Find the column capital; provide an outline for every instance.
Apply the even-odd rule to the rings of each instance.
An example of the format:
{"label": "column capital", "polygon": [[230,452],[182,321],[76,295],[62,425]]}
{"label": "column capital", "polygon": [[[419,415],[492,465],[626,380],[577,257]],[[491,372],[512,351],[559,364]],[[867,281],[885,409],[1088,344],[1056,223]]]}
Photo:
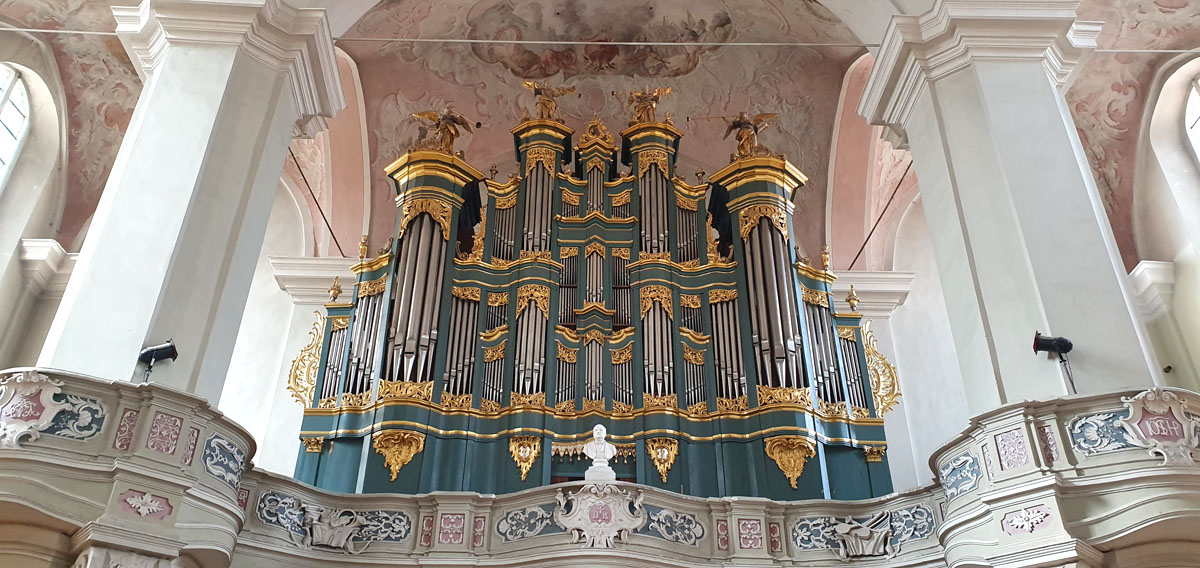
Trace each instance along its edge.
{"label": "column capital", "polygon": [[352,294],[356,275],[349,269],[358,259],[332,257],[322,258],[300,257],[269,257],[273,273],[279,288],[290,295],[295,305],[321,306],[327,302],[329,295],[328,290],[335,277],[339,277],[346,294]]}
{"label": "column capital", "polygon": [[1041,62],[1052,81],[1063,91],[1094,50],[1102,22],[1076,21],[1077,0],[938,0],[928,12],[918,16],[894,16],[887,28],[858,110],[871,124],[887,126],[889,140],[899,148],[907,145],[905,126],[916,102],[929,83],[967,67],[977,60],[992,60]]}
{"label": "column capital", "polygon": [[158,67],[171,45],[185,44],[238,46],[249,56],[286,74],[287,80],[299,114],[296,124],[296,135],[310,136],[325,129],[325,118],[331,117],[346,106],[339,79],[333,41],[324,9],[294,8],[282,0],[142,0],[138,6],[112,6],[118,36],[143,79]]}
{"label": "column capital", "polygon": [[855,292],[859,299],[858,311],[870,319],[888,319],[897,307],[905,302],[910,292],[915,273],[909,272],[877,272],[855,271],[839,273],[832,286],[835,302],[835,311],[839,313],[850,312],[849,306],[845,304],[844,298],[848,293],[851,285],[855,287]]}

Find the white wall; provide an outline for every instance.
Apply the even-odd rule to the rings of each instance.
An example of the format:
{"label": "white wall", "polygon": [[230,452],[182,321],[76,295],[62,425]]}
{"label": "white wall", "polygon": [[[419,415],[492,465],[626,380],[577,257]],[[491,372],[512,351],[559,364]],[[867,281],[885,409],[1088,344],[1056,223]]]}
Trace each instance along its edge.
{"label": "white wall", "polygon": [[897,232],[894,264],[895,270],[915,273],[909,294],[905,302],[895,310],[891,318],[895,358],[905,412],[908,422],[914,467],[919,475],[918,484],[929,483],[933,477],[927,463],[932,452],[958,434],[968,425],[967,404],[940,280],[933,254],[932,244],[920,198],[909,207],[902,219]]}

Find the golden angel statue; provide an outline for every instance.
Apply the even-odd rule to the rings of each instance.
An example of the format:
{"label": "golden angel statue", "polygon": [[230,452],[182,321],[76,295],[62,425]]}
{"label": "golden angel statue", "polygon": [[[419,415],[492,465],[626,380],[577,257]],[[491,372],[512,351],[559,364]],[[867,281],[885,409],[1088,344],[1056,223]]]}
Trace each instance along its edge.
{"label": "golden angel statue", "polygon": [[[455,140],[461,136],[460,126],[467,132],[472,132],[472,123],[465,117],[448,105],[442,113],[430,110],[411,115],[424,123],[419,126],[417,139],[410,150],[433,150],[453,154]],[[480,127],[481,123],[475,122],[474,127]]]}
{"label": "golden angel statue", "polygon": [[737,149],[735,153],[731,155],[731,161],[752,156],[769,156],[773,154],[767,148],[758,143],[757,136],[767,125],[777,117],[777,113],[761,113],[752,117],[744,111],[729,121],[722,140],[727,139],[730,134],[736,132]]}
{"label": "golden angel statue", "polygon": [[655,112],[657,104],[661,98],[671,92],[671,87],[664,88],[655,88],[654,90],[636,91],[631,91],[625,103],[626,109],[632,108],[633,112],[630,123],[631,124],[657,121]]}
{"label": "golden angel statue", "polygon": [[523,85],[526,89],[530,89],[537,98],[535,109],[536,118],[540,120],[551,120],[562,122],[558,112],[557,98],[576,91],[574,86],[566,87],[552,88],[548,84],[544,85],[537,82],[529,81],[524,81]]}

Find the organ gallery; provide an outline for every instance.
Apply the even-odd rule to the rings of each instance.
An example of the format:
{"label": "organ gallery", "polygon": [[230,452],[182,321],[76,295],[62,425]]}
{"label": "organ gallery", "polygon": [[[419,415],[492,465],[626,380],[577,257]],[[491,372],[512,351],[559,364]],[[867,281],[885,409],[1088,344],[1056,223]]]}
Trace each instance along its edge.
{"label": "organ gallery", "polygon": [[834,311],[828,255],[804,259],[791,236],[796,192],[803,191],[806,175],[758,142],[757,135],[774,114],[729,116],[724,140],[696,141],[730,146],[731,162],[691,185],[674,169],[684,134],[657,106],[669,88],[629,93],[630,122],[615,134],[597,116],[578,134],[559,121],[555,99],[571,90],[526,83],[539,96],[535,111],[511,129],[518,174],[499,180],[459,158],[453,143],[480,126],[452,108],[418,113],[422,128],[413,147],[386,169],[395,189],[396,227],[388,247],[371,257],[363,244],[353,283],[335,282],[326,313],[292,372],[292,390],[305,406],[296,478],[330,491],[409,493],[463,491],[499,494],[581,478],[591,463],[581,452],[596,423],[607,426],[616,478],[697,496],[863,499],[891,492],[882,417],[899,397],[894,369],[877,351],[859,313]]}

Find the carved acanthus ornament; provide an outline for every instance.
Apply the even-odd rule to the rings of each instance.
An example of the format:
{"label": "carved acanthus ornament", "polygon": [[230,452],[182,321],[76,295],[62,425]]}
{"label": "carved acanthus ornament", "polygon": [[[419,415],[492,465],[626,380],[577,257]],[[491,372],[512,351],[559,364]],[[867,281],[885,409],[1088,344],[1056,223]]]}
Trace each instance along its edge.
{"label": "carved acanthus ornament", "polygon": [[605,400],[599,400],[583,399],[582,410],[584,412],[594,411],[597,412],[605,412]]}
{"label": "carved acanthus ornament", "polygon": [[694,365],[702,366],[704,363],[704,356],[705,350],[700,350],[694,349],[685,344],[683,347],[685,361]]}
{"label": "carved acanthus ornament", "polygon": [[569,363],[577,363],[577,349],[572,349],[565,346],[560,342],[556,341],[557,349],[557,360]]}
{"label": "carved acanthus ornament", "polygon": [[535,406],[540,407],[545,406],[545,393],[540,393],[524,394],[513,392],[510,396],[510,406]]}
{"label": "carved acanthus ornament", "polygon": [[631,414],[635,408],[630,404],[618,401],[613,401],[613,414]]}
{"label": "carved acanthus ornament", "polygon": [[604,170],[604,160],[599,157],[593,157],[586,162],[585,170],[589,171],[593,169],[597,169]]}
{"label": "carved acanthus ornament", "polygon": [[673,394],[658,396],[647,394],[643,394],[643,408],[649,409],[654,408],[660,408],[673,409],[677,408],[677,396]]}
{"label": "carved acanthus ornament", "polygon": [[482,261],[484,250],[484,245],[486,233],[487,221],[487,215],[486,208],[482,208],[480,221],[474,233],[473,237],[472,248],[470,252],[467,256],[467,259],[473,261]]}
{"label": "carved acanthus ornament", "polygon": [[770,438],[765,441],[765,453],[773,460],[788,479],[791,487],[796,490],[798,478],[802,475],[806,461],[816,455],[815,447],[812,441],[802,436],[779,436]]}
{"label": "carved acanthus ornament", "polygon": [[452,296],[460,299],[477,302],[481,301],[481,289],[473,287],[460,287],[454,286],[452,289]]}
{"label": "carved acanthus ornament", "polygon": [[612,364],[615,365],[627,363],[632,360],[632,350],[633,344],[631,343],[619,349],[611,350],[611,356]]}
{"label": "carved acanthus ornament", "polygon": [[484,348],[484,362],[488,363],[505,358],[505,350],[507,342],[507,338],[504,341],[492,347]]}
{"label": "carved acanthus ornament", "polygon": [[311,402],[319,368],[325,321],[324,316],[314,311],[317,319],[309,333],[310,341],[293,361],[290,368],[287,389],[296,401],[306,408]]}
{"label": "carved acanthus ornament", "polygon": [[511,208],[516,205],[517,199],[517,191],[504,196],[497,196],[495,199],[495,209],[499,210],[503,210]]}
{"label": "carved acanthus ornament", "polygon": [[539,164],[543,165],[547,172],[553,174],[555,169],[557,154],[554,150],[546,147],[535,147],[527,151],[526,158],[526,177]]}
{"label": "carved acanthus ornament", "polygon": [[880,446],[864,446],[863,449],[867,463],[876,463],[881,462],[886,451],[886,446],[878,445]]}
{"label": "carved acanthus ornament", "polygon": [[441,226],[443,239],[448,241],[450,237],[450,221],[451,209],[450,205],[440,200],[431,198],[417,198],[406,200],[402,203],[400,215],[401,219],[397,233],[397,238],[402,238],[405,233],[410,222],[423,213],[429,214],[433,220]]}
{"label": "carved acanthus ornament", "polygon": [[899,397],[901,396],[896,369],[885,356],[880,353],[877,348],[877,341],[871,329],[871,321],[869,320],[863,325],[864,348],[876,414],[881,417],[895,406]]}
{"label": "carved acanthus ornament", "polygon": [[429,401],[432,401],[433,381],[416,382],[396,381],[388,381],[384,380],[379,383],[378,399],[383,399],[404,398]]}
{"label": "carved acanthus ornament", "polygon": [[678,441],[671,438],[652,438],[646,440],[646,450],[660,475],[661,481],[665,484],[667,480],[668,473],[676,458],[678,451]]}
{"label": "carved acanthus ornament", "polygon": [[842,339],[856,342],[857,340],[856,331],[855,333],[856,328],[852,326],[838,326],[837,329],[839,338]]}
{"label": "carved acanthus ornament", "polygon": [[335,316],[330,318],[331,324],[331,331],[335,332],[341,330],[348,329],[350,316]]}
{"label": "carved acanthus ornament", "polygon": [[829,307],[828,295],[826,292],[815,290],[802,286],[802,300],[807,303],[827,308]]}
{"label": "carved acanthus ornament", "polygon": [[614,138],[600,118],[598,114],[594,114],[594,117],[587,123],[581,136],[580,146],[586,146],[592,143],[598,142],[611,147],[614,145]]}
{"label": "carved acanthus ornament", "polygon": [[528,306],[532,300],[545,318],[549,319],[549,296],[550,290],[548,286],[535,284],[527,284],[519,287],[517,294],[517,317],[519,317]]}
{"label": "carved acanthus ornament", "polygon": [[541,438],[534,436],[517,436],[510,438],[509,447],[510,454],[521,472],[521,480],[525,481],[534,462],[540,454],[541,450],[542,442]]}
{"label": "carved acanthus ornament", "polygon": [[605,255],[605,247],[602,243],[596,242],[590,242],[585,248],[585,256],[596,254],[603,258]]}
{"label": "carved acanthus ornament", "polygon": [[701,299],[699,295],[681,294],[680,298],[682,307],[687,308],[699,309],[701,306]]}
{"label": "carved acanthus ornament", "polygon": [[649,169],[651,165],[657,165],[660,172],[665,177],[668,173],[668,162],[669,156],[667,152],[662,150],[644,150],[637,153],[638,169],[638,178],[643,177]]}
{"label": "carved acanthus ornament", "polygon": [[351,408],[361,408],[371,405],[372,392],[369,390],[358,393],[341,393],[341,406]]}
{"label": "carved acanthus ornament", "polygon": [[629,204],[631,200],[632,190],[625,190],[625,191],[612,195],[612,206],[617,207]]}
{"label": "carved acanthus ornament", "polygon": [[584,333],[581,339],[585,345],[591,342],[603,343],[605,336],[602,331],[595,329],[591,329]]}
{"label": "carved acanthus ornament", "polygon": [[687,409],[687,413],[697,416],[708,416],[708,402],[702,401],[688,406]]}
{"label": "carved acanthus ornament", "polygon": [[0,379],[0,448],[9,449],[19,449],[21,440],[32,441],[40,437],[40,432],[52,423],[55,417],[64,410],[68,410],[71,406],[68,402],[55,400],[54,396],[61,393],[62,382],[33,370],[23,370]]}
{"label": "carved acanthus ornament", "polygon": [[615,248],[611,250],[614,258],[619,258],[623,259],[627,261],[630,259],[630,248]]}
{"label": "carved acanthus ornament", "polygon": [[441,406],[448,410],[465,410],[471,407],[472,396],[470,393],[460,394],[451,394],[443,392],[441,399]]}
{"label": "carved acanthus ornament", "polygon": [[748,398],[746,394],[735,398],[731,398],[717,397],[717,412],[740,412],[749,410]]}
{"label": "carved acanthus ornament", "polygon": [[563,202],[569,205],[575,206],[579,206],[581,202],[583,195],[581,194],[577,194],[564,190],[561,193]]}
{"label": "carved acanthus ornament", "polygon": [[358,287],[357,298],[362,298],[377,295],[384,292],[386,285],[386,275],[370,281],[361,282]]}
{"label": "carved acanthus ornament", "polygon": [[318,453],[323,452],[324,438],[320,437],[314,437],[310,438],[306,437],[301,439],[307,453]]}
{"label": "carved acanthus ornament", "polygon": [[560,247],[560,259],[573,258],[578,256],[579,251],[578,247]]}
{"label": "carved acanthus ornament", "polygon": [[495,413],[500,411],[501,407],[499,403],[495,401],[486,398],[481,400],[480,407],[480,411],[487,413]]}
{"label": "carved acanthus ornament", "polygon": [[507,292],[489,292],[488,297],[488,306],[503,306],[508,304],[508,298],[509,296]]}
{"label": "carved acanthus ornament", "polygon": [[709,290],[709,303],[712,304],[729,301],[734,301],[737,297],[737,290]]}
{"label": "carved acanthus ornament", "polygon": [[1128,416],[1115,420],[1124,430],[1131,444],[1147,449],[1150,455],[1162,457],[1164,466],[1193,466],[1195,462],[1192,453],[1197,444],[1197,430],[1200,426],[1200,421],[1189,407],[1187,400],[1172,391],[1157,386],[1131,397],[1121,397],[1128,410]]}
{"label": "carved acanthus ornament", "polygon": [[394,482],[401,468],[412,460],[415,455],[423,450],[425,442],[425,434],[417,432],[402,430],[388,430],[374,434],[373,445],[375,452],[384,455],[384,465],[389,469],[391,474],[390,481]]}
{"label": "carved acanthus ornament", "polygon": [[321,399],[318,403],[317,408],[320,409],[332,409],[337,408],[338,404],[338,397],[334,396]]}
{"label": "carved acanthus ornament", "polygon": [[677,194],[676,197],[677,206],[681,209],[687,211],[694,212],[698,211],[698,200],[685,197]]}
{"label": "carved acanthus ornament", "polygon": [[667,250],[662,252],[643,252],[639,253],[639,261],[656,261],[671,262],[671,253]]}
{"label": "carved acanthus ornament", "polygon": [[740,230],[740,235],[743,240],[747,238],[754,227],[758,226],[760,219],[766,218],[780,233],[786,240],[788,236],[787,215],[781,206],[770,204],[768,205],[754,205],[746,207],[739,212]]}
{"label": "carved acanthus ornament", "polygon": [[672,296],[671,290],[664,286],[654,285],[642,287],[639,293],[641,315],[643,319],[656,301],[669,317],[673,317]]}

